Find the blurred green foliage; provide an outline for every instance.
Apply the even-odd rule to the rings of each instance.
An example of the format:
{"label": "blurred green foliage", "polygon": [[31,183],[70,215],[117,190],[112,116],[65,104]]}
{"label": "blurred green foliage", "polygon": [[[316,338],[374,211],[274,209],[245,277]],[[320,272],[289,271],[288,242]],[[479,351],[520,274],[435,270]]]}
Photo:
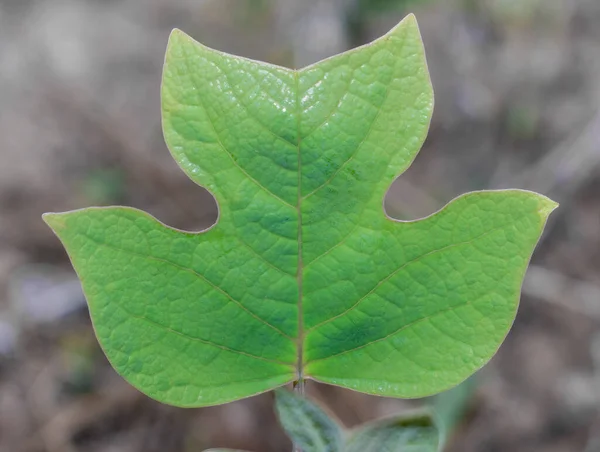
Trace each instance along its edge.
{"label": "blurred green foliage", "polygon": [[358,4],[357,8],[360,13],[377,13],[392,10],[399,10],[411,6],[430,2],[434,0],[358,0]]}
{"label": "blurred green foliage", "polygon": [[369,20],[376,16],[391,12],[405,13],[413,12],[408,10],[409,7],[413,7],[433,2],[437,0],[356,0],[355,5],[346,12],[346,25],[351,45],[355,46],[363,44],[369,40],[365,32]]}
{"label": "blurred green foliage", "polygon": [[91,171],[87,176],[83,183],[83,194],[89,201],[96,204],[103,205],[121,201],[125,191],[125,184],[123,171],[115,168],[102,168]]}

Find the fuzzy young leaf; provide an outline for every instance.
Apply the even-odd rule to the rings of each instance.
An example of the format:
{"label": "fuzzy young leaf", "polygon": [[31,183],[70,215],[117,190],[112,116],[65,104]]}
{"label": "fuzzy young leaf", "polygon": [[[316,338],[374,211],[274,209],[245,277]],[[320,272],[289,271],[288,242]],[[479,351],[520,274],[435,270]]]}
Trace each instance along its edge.
{"label": "fuzzy young leaf", "polygon": [[284,389],[278,389],[276,393],[276,410],[280,422],[287,434],[298,447],[304,452],[344,452],[344,445],[341,427],[317,405],[306,398],[300,397]]}
{"label": "fuzzy young leaf", "polygon": [[219,204],[220,216],[213,228],[197,234],[171,229],[144,212],[126,207],[94,208],[44,216],[64,244],[81,279],[99,341],[116,370],[141,391],[161,401],[182,407],[218,404],[266,391],[303,377],[383,396],[414,397],[429,395],[456,385],[486,363],[499,347],[514,319],[525,269],[554,202],[536,193],[514,190],[470,193],[454,200],[437,213],[418,221],[398,222],[386,216],[381,204],[392,180],[412,163],[425,137],[433,108],[433,95],[416,20],[410,15],[389,33],[375,42],[297,71],[225,54],[205,47],[176,30],[170,38],[163,77],[162,98],[164,136],[175,159],[192,180],[209,189]]}
{"label": "fuzzy young leaf", "polygon": [[441,444],[440,432],[430,413],[425,411],[392,416],[361,426],[350,432],[344,432],[342,428],[314,402],[284,389],[277,389],[276,394],[276,408],[280,422],[294,443],[304,452],[437,452]]}
{"label": "fuzzy young leaf", "polygon": [[406,414],[383,419],[359,428],[349,439],[345,452],[437,452],[440,448],[440,438],[439,431],[431,415],[425,412],[416,414]]}

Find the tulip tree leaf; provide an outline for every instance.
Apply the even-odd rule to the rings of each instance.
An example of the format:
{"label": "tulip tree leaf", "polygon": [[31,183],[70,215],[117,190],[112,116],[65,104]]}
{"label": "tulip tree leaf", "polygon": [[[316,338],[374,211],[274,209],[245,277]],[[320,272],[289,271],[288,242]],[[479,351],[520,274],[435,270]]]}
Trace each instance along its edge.
{"label": "tulip tree leaf", "polygon": [[409,16],[390,32],[372,43],[296,71],[229,55],[205,47],[175,30],[168,44],[162,87],[163,128],[166,142],[176,161],[192,180],[210,190],[219,205],[219,219],[211,229],[195,234],[168,227],[142,211],[124,207],[94,208],[44,216],[65,246],[83,285],[99,342],[116,370],[138,389],[163,402],[188,407],[219,404],[263,392],[301,378],[308,378],[382,396],[415,397],[436,393],[459,383],[487,362],[501,344],[514,319],[525,269],[549,214],[557,204],[538,194],[516,190],[468,193],[452,201],[440,211],[422,220],[402,222],[387,218],[381,203],[391,182],[412,163],[425,138],[433,107],[433,95],[420,36],[414,16]]}

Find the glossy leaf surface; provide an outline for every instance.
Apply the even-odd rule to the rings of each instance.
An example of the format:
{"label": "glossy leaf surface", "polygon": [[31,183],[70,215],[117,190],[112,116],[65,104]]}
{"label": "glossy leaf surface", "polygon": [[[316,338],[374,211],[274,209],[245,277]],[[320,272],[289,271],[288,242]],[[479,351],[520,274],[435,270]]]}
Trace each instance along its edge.
{"label": "glossy leaf surface", "polygon": [[370,44],[297,71],[225,54],[205,47],[176,30],[169,40],[162,87],[163,129],[168,148],[187,175],[215,195],[220,211],[218,222],[208,231],[189,233],[169,228],[144,212],[127,207],[93,208],[44,217],[64,244],[81,279],[99,341],[116,370],[141,391],[161,401],[182,407],[218,404],[266,391],[300,378],[311,378],[364,392],[395,397],[419,397],[439,392],[460,382],[490,360],[510,328],[516,312],[522,280],[533,249],[555,203],[536,193],[514,190],[472,193],[459,197],[438,212],[419,221],[401,222],[387,218],[381,203],[391,182],[412,163],[426,135],[433,107],[433,94],[415,17],[409,16],[388,34]]}

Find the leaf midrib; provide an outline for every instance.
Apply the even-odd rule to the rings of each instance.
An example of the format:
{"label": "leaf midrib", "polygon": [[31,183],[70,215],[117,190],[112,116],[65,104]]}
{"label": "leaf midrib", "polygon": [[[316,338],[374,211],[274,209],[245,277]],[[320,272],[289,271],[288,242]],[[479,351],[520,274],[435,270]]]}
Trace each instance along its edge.
{"label": "leaf midrib", "polygon": [[296,369],[298,382],[302,391],[304,375],[304,340],[305,334],[304,330],[303,307],[303,271],[302,248],[302,172],[301,145],[302,141],[301,132],[301,118],[299,94],[300,90],[299,81],[299,71],[294,71],[293,73],[295,84],[296,120],[297,132],[297,178],[297,214],[298,230],[297,234],[298,248],[297,274],[298,294],[298,317],[297,358]]}
{"label": "leaf midrib", "polygon": [[[300,100],[300,75],[311,66],[298,70],[289,69],[285,71],[291,73],[295,87],[296,121],[296,144],[292,142],[274,131],[256,117],[252,115],[241,93],[236,90],[234,85],[229,78],[229,73],[214,61],[204,56],[205,60],[225,76],[239,105],[247,111],[253,118],[257,125],[286,144],[291,144],[296,147],[297,155],[297,201],[295,206],[283,199],[249,174],[234,158],[222,141],[220,135],[215,126],[210,114],[208,114],[210,124],[220,147],[229,157],[235,166],[248,178],[257,185],[260,189],[284,204],[295,209],[297,216],[297,233],[298,251],[296,275],[298,293],[297,310],[298,308],[297,331],[295,340],[297,349],[297,359],[296,370],[298,379],[302,381],[304,366],[304,339],[313,328],[304,332],[303,304],[303,238],[302,201],[310,197],[328,185],[335,176],[347,166],[371,134],[374,125],[380,116],[391,89],[389,81],[384,98],[378,108],[377,113],[373,119],[367,132],[352,154],[326,181],[303,197],[302,190],[302,156],[301,147],[302,143],[301,122],[302,112]],[[316,258],[309,261],[309,265],[345,242],[348,236],[354,232],[355,228],[349,232],[345,238]],[[323,122],[310,131],[308,135],[319,129],[337,109],[336,105]],[[200,102],[204,103],[200,95]],[[283,69],[277,66],[278,71]],[[252,249],[248,244],[243,244]],[[207,106],[203,105],[205,111]]]}

